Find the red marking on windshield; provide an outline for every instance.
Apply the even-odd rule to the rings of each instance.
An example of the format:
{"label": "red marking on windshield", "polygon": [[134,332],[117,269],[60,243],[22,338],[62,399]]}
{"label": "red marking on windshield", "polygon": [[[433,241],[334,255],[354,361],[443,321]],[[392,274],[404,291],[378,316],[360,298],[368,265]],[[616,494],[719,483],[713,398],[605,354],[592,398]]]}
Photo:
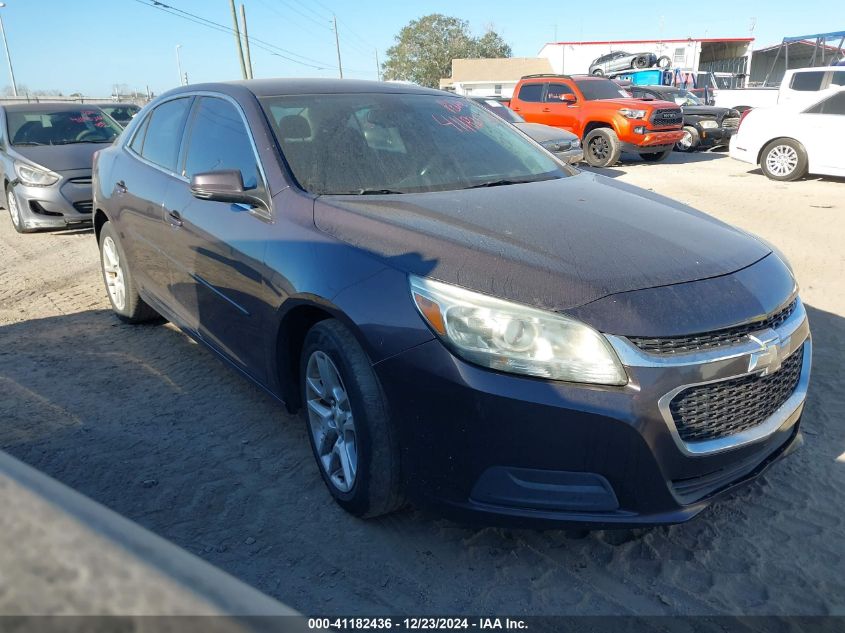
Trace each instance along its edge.
{"label": "red marking on windshield", "polygon": [[460,116],[442,115],[434,112],[431,117],[438,123],[443,126],[452,127],[458,131],[466,133],[471,132],[475,132],[482,128],[484,124],[480,121],[471,116],[466,115]]}

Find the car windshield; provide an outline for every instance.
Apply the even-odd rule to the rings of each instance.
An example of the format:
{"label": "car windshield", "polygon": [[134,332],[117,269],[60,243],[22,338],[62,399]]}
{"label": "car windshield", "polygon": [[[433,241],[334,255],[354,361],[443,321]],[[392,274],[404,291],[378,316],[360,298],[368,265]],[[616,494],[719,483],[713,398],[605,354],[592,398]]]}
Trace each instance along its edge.
{"label": "car windshield", "polygon": [[609,79],[599,78],[585,78],[581,79],[576,79],[575,83],[582,93],[586,100],[616,99],[630,97],[630,93]]}
{"label": "car windshield", "polygon": [[665,94],[667,100],[673,100],[678,106],[701,105],[705,104],[694,94],[686,90],[679,89],[679,90],[670,91]]}
{"label": "car windshield", "polygon": [[79,143],[110,143],[120,134],[121,128],[98,108],[76,110],[64,110],[51,111],[47,110],[17,111],[7,112],[8,137],[13,145],[61,145]]}
{"label": "car windshield", "polygon": [[526,121],[521,116],[497,100],[491,99],[474,99],[474,101],[497,116],[510,123],[521,123]]}
{"label": "car windshield", "polygon": [[307,191],[321,195],[357,195],[442,191],[513,184],[566,177],[572,173],[503,120],[467,99],[445,95],[363,93],[265,97],[262,102],[285,158],[299,184]]}

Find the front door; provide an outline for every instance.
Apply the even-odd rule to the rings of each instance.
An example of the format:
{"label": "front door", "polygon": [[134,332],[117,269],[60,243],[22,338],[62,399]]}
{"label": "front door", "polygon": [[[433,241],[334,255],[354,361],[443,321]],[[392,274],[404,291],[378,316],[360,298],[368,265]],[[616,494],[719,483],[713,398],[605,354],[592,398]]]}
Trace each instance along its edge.
{"label": "front door", "polygon": [[269,210],[243,205],[197,199],[191,195],[188,182],[194,174],[219,170],[239,169],[246,187],[269,202],[264,181],[249,133],[236,105],[223,98],[203,96],[197,99],[189,119],[182,173],[186,181],[168,195],[166,214],[173,228],[172,253],[176,261],[172,290],[180,316],[187,326],[257,380],[266,383],[266,353],[270,353],[262,329],[272,309],[265,280],[264,256],[267,228],[271,220]]}
{"label": "front door", "polygon": [[561,128],[578,135],[578,123],[581,104],[577,99],[574,103],[569,103],[564,99],[572,99],[576,97],[571,87],[562,83],[549,83],[544,100],[544,109],[547,113],[547,124]]}

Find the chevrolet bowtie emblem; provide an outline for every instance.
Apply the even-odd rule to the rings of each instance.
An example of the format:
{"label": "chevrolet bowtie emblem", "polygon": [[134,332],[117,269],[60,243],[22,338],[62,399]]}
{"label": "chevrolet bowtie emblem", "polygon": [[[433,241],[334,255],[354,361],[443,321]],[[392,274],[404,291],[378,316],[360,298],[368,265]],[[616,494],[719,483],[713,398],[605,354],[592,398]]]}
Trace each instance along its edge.
{"label": "chevrolet bowtie emblem", "polygon": [[779,337],[775,333],[774,338],[767,338],[763,340],[750,334],[749,338],[760,345],[761,349],[750,354],[748,372],[750,373],[760,371],[760,376],[765,376],[773,373],[780,369],[783,361],[782,348],[782,343]]}

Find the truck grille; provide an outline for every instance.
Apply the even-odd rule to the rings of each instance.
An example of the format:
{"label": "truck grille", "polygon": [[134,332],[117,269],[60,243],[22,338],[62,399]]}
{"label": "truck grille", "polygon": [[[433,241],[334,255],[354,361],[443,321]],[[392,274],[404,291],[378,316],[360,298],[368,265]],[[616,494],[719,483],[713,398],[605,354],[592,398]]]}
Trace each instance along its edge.
{"label": "truck grille", "polygon": [[689,388],[679,393],[670,403],[670,410],[680,438],[685,442],[697,442],[722,438],[750,429],[764,422],[790,397],[797,387],[802,369],[803,345],[785,360],[777,372],[764,376],[752,375]]}
{"label": "truck grille", "polygon": [[672,354],[689,352],[740,343],[751,333],[767,329],[775,329],[781,326],[794,312],[797,306],[797,297],[790,304],[762,319],[731,327],[700,334],[676,337],[649,338],[643,337],[628,337],[632,343],[645,352],[656,354]]}
{"label": "truck grille", "polygon": [[671,109],[658,109],[653,112],[650,120],[653,125],[663,127],[681,126],[683,121],[683,115],[680,108],[675,108]]}
{"label": "truck grille", "polygon": [[74,208],[80,213],[85,213],[83,214],[91,213],[93,209],[93,201],[89,200],[90,201],[80,201],[73,204]]}
{"label": "truck grille", "polygon": [[726,129],[734,129],[738,128],[740,119],[739,117],[725,117],[722,122],[722,127]]}

